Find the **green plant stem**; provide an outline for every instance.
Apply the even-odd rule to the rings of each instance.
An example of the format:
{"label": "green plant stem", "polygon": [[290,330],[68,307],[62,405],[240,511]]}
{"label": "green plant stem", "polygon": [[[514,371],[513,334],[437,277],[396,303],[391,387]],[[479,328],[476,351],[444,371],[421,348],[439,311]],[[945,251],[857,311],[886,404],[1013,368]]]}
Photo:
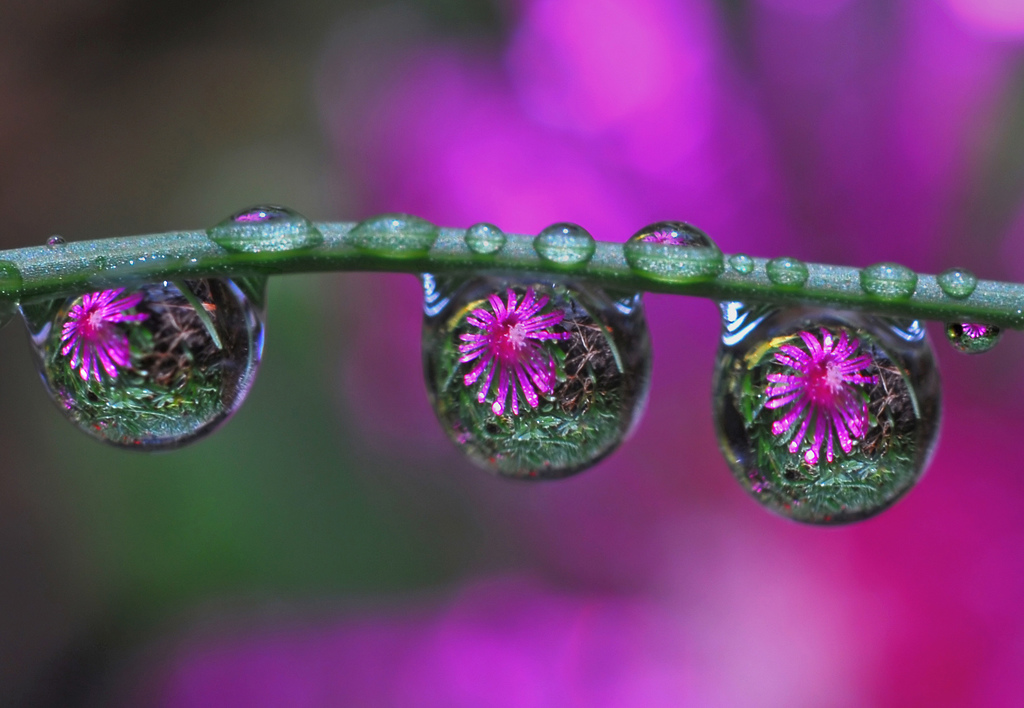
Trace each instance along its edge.
{"label": "green plant stem", "polygon": [[637,274],[628,266],[620,243],[598,242],[594,256],[587,263],[568,269],[543,260],[534,249],[532,236],[507,234],[507,242],[495,256],[475,255],[464,242],[465,230],[443,228],[428,255],[404,258],[364,252],[355,247],[349,235],[354,223],[317,223],[325,242],[312,249],[250,253],[231,252],[211,241],[204,231],[184,231],[87,241],[0,251],[0,259],[15,264],[22,278],[19,286],[9,279],[0,280],[0,294],[8,300],[33,301],[146,281],[203,277],[259,275],[320,271],[383,271],[444,274],[520,273],[542,277],[557,276],[586,280],[608,288],[696,296],[719,300],[819,306],[866,311],[907,318],[983,323],[1024,330],[1024,284],[980,280],[970,297],[958,300],[944,294],[933,275],[920,275],[913,297],[900,301],[880,300],[861,289],[859,268],[808,263],[809,278],[804,286],[796,289],[776,285],[767,278],[764,259],[754,258],[755,268],[745,276],[726,266],[725,273],[709,281],[679,284],[655,281]]}

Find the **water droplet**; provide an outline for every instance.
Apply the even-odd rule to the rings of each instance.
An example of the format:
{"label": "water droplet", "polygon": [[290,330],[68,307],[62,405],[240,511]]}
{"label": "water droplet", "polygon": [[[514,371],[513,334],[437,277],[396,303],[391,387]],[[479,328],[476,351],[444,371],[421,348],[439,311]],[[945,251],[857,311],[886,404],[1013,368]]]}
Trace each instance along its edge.
{"label": "water droplet", "polygon": [[796,289],[803,287],[809,277],[808,268],[803,262],[797,259],[788,257],[781,257],[770,260],[766,265],[766,272],[770,281],[779,287]]}
{"label": "water droplet", "polygon": [[937,276],[937,282],[944,293],[948,296],[957,299],[963,299],[969,297],[974,291],[977,285],[977,279],[975,275],[966,269],[952,268],[944,271]]}
{"label": "water droplet", "polygon": [[46,241],[46,245],[50,247],[57,247],[66,245],[66,239],[59,235],[51,235]]}
{"label": "water droplet", "polygon": [[[885,319],[857,313],[804,309],[764,311],[751,321],[744,335],[724,340],[719,352],[714,385],[714,413],[720,445],[736,478],[757,501],[776,513],[809,524],[840,524],[867,518],[887,508],[911,488],[923,472],[937,438],[940,409],[940,385],[933,353],[927,338],[905,339]],[[731,313],[722,305],[726,330],[747,308],[738,303]]]}
{"label": "water droplet", "polygon": [[646,398],[650,369],[650,341],[640,295],[613,297],[584,283],[531,282],[499,277],[483,277],[465,281],[425,279],[424,362],[427,387],[434,410],[448,435],[475,463],[506,477],[530,479],[562,478],[591,466],[619,445],[638,420]]}
{"label": "water droplet", "polygon": [[465,236],[465,242],[472,252],[479,255],[492,255],[498,252],[504,245],[506,241],[506,236],[498,227],[488,223],[479,223],[468,229]]}
{"label": "water droplet", "polygon": [[102,441],[121,447],[150,450],[175,448],[204,436],[225,421],[241,405],[253,381],[262,354],[264,318],[232,280],[210,279],[148,284],[128,290],[121,288],[96,291],[74,297],[22,306],[22,313],[31,336],[36,360],[46,389],[66,417],[80,429]]}
{"label": "water droplet", "polygon": [[752,258],[745,254],[736,254],[730,257],[729,262],[730,267],[739,274],[747,275],[753,272],[755,268],[755,262]]}
{"label": "water droplet", "polygon": [[972,354],[984,353],[990,350],[998,343],[1002,336],[1002,329],[996,326],[974,323],[956,323],[948,323],[945,328],[946,337],[955,349],[963,353]]}
{"label": "water droplet", "polygon": [[631,237],[624,245],[624,255],[631,268],[638,274],[654,280],[682,283],[714,279],[724,271],[724,257],[720,250],[705,233],[687,223],[674,221],[663,221],[646,226]]}
{"label": "water droplet", "polygon": [[901,265],[893,263],[879,263],[863,269],[860,274],[860,278],[862,289],[869,294],[880,299],[889,300],[903,300],[908,299],[915,293],[918,277],[913,271]]}
{"label": "water droplet", "polygon": [[438,227],[423,219],[405,214],[385,214],[364,220],[355,226],[349,234],[348,239],[357,249],[380,256],[392,258],[413,258],[426,256],[439,234]]}
{"label": "water droplet", "polygon": [[541,258],[555,265],[569,268],[581,265],[589,261],[595,253],[596,243],[592,235],[579,225],[568,223],[558,223],[544,229],[534,240],[534,247]]}
{"label": "water droplet", "polygon": [[249,208],[231,216],[207,231],[208,237],[222,247],[231,252],[259,253],[264,252],[282,252],[316,247],[323,242],[323,236],[308,219],[292,210],[281,206],[264,205]]}

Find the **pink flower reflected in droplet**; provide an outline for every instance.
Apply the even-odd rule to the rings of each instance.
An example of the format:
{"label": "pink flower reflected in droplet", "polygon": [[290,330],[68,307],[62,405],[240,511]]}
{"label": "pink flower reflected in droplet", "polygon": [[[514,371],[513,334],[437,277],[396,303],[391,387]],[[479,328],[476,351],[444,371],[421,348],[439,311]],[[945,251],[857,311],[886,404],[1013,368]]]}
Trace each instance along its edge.
{"label": "pink flower reflected in droplet", "polygon": [[148,314],[127,312],[139,305],[143,298],[142,292],[121,296],[125,289],[119,288],[88,293],[77,300],[71,308],[61,331],[61,356],[70,356],[70,365],[85,382],[91,377],[98,383],[101,379],[101,369],[112,379],[118,376],[118,367],[130,367],[130,347],[126,334],[115,325],[121,323],[140,322],[146,319]]}
{"label": "pink flower reflected in droplet", "polygon": [[792,373],[773,372],[766,377],[774,384],[766,389],[769,399],[765,405],[770,410],[792,405],[785,416],[772,424],[772,434],[783,435],[802,417],[802,424],[787,448],[794,454],[801,448],[812,421],[814,425],[813,442],[803,457],[808,464],[817,464],[822,444],[827,440],[826,459],[830,462],[834,460],[833,435],[838,438],[841,449],[848,454],[852,451],[854,439],[863,437],[867,431],[868,419],[867,404],[861,399],[859,386],[878,382],[876,377],[860,373],[871,366],[873,360],[867,355],[855,356],[859,345],[858,340],[849,340],[845,331],[841,333],[837,342],[828,330],[821,329],[821,342],[810,332],[800,332],[799,336],[806,346],[806,350],[791,344],[783,345],[775,355],[776,362],[790,368]]}
{"label": "pink flower reflected in droplet", "polygon": [[483,374],[484,380],[479,389],[477,398],[482,404],[486,399],[496,375],[498,380],[498,389],[491,408],[495,415],[503,415],[510,391],[512,412],[517,416],[519,412],[518,390],[532,407],[538,407],[540,395],[549,394],[554,388],[556,377],[554,360],[537,342],[543,340],[564,340],[571,336],[566,332],[553,332],[550,328],[562,322],[563,314],[559,311],[539,314],[549,301],[547,295],[537,298],[533,289],[529,287],[520,302],[511,288],[507,292],[507,303],[503,303],[496,293],[487,298],[491,308],[481,307],[472,311],[466,321],[481,332],[461,334],[463,344],[459,345],[461,363],[477,362],[474,367],[464,378],[465,386],[472,386]]}

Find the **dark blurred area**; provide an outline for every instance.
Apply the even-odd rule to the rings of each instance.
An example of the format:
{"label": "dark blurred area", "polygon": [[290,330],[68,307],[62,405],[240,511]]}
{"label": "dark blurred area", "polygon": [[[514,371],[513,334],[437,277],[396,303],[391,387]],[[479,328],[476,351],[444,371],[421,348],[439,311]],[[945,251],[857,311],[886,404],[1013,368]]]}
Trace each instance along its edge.
{"label": "dark blurred area", "polygon": [[[0,497],[0,546],[6,568],[0,589],[0,704],[43,706],[106,705],[115,679],[137,651],[178,617],[214,597],[254,603],[269,597],[333,597],[336,593],[393,591],[439,582],[463,563],[470,544],[458,542],[459,509],[424,507],[370,488],[347,472],[361,456],[339,432],[346,414],[330,396],[339,358],[346,346],[343,288],[336,279],[311,276],[272,284],[274,343],[247,411],[214,438],[189,451],[150,457],[108,450],[72,435],[37,385],[18,321],[5,329],[2,348],[4,376],[3,437],[7,451]],[[332,188],[313,89],[328,30],[367,3],[90,2],[53,4],[0,3],[0,207],[6,216],[0,240],[5,248],[38,243],[55,232],[73,240],[208,225],[247,203],[282,202],[318,218],[345,217],[345,197]]]}
{"label": "dark blurred area", "polygon": [[[736,487],[716,447],[708,399],[719,322],[709,303],[648,297],[655,354],[654,386],[647,417],[630,443],[596,469],[552,486],[509,485],[469,466],[435,426],[420,377],[418,284],[408,276],[336,274],[274,278],[270,287],[266,355],[250,400],[223,430],[185,451],[147,456],[103,447],[72,429],[43,394],[17,320],[0,336],[0,560],[0,706],[566,706],[699,706],[1019,705],[1024,659],[1024,540],[1019,336],[1012,332],[994,353],[970,361],[935,341],[946,386],[944,440],[922,485],[885,516],[848,529],[821,531],[770,517]],[[379,3],[75,0],[52,5],[6,0],[0,6],[0,247],[210,226],[247,204],[283,203],[316,220],[355,220],[375,212],[408,211],[451,227],[492,220],[510,231],[533,232],[562,219],[586,224],[600,240],[621,240],[650,220],[685,217],[710,232],[725,251],[860,264],[896,259],[926,273],[959,264],[985,278],[1024,279],[1024,14],[997,0],[889,3],[881,0],[600,0],[457,0]]]}

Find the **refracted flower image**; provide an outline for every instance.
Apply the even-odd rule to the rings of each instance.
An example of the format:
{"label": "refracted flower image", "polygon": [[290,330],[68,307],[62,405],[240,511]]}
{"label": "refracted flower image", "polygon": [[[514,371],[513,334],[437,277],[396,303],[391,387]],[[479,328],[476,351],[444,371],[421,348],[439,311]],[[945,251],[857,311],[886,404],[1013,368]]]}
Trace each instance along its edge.
{"label": "refracted flower image", "polygon": [[[495,416],[505,413],[507,397],[511,392],[511,410],[514,415],[519,415],[519,390],[532,408],[538,408],[539,396],[551,395],[557,379],[555,357],[538,344],[542,341],[571,339],[570,332],[551,330],[562,322],[564,314],[557,310],[543,313],[550,299],[546,296],[537,297],[533,288],[529,286],[519,301],[513,289],[508,289],[506,303],[496,294],[489,295],[486,304],[472,311],[465,321],[479,331],[462,333],[459,338],[465,343],[459,345],[460,363],[477,362],[464,377],[465,386],[473,386],[483,375],[483,380],[478,388],[477,401],[481,403],[493,397],[491,408]],[[497,390],[492,395],[491,386],[496,380]]]}
{"label": "refracted flower image", "polygon": [[872,317],[837,312],[761,311],[735,303],[723,306],[725,328],[714,388],[715,415],[720,444],[735,476],[758,501],[784,516],[809,523],[838,524],[866,518],[884,510],[912,487],[923,471],[936,438],[939,413],[939,386],[932,351],[922,329]]}
{"label": "refracted flower image", "polygon": [[1002,338],[1002,331],[999,327],[980,323],[966,323],[955,322],[947,324],[945,330],[946,338],[955,349],[961,352],[969,354],[977,354],[984,353],[992,349]]}
{"label": "refracted flower image", "polygon": [[166,448],[178,446],[217,427],[238,407],[252,382],[262,347],[262,315],[233,281],[197,280],[146,284],[128,293],[122,288],[103,290],[22,308],[44,384],[62,412],[81,430],[103,441],[123,447]]}
{"label": "refracted flower image", "polygon": [[985,325],[973,323],[966,323],[961,325],[961,328],[964,335],[974,339],[986,336],[991,328]]}
{"label": "refracted flower image", "polygon": [[519,478],[554,478],[567,476],[595,463],[618,446],[633,426],[645,401],[650,369],[650,344],[640,296],[632,294],[617,299],[586,285],[512,281],[496,278],[438,282],[429,277],[429,301],[441,303],[440,309],[426,308],[423,344],[427,388],[436,414],[450,438],[475,462],[502,475]]}
{"label": "refracted flower image", "polygon": [[111,378],[117,378],[118,368],[131,366],[129,341],[120,324],[141,322],[147,318],[146,313],[130,313],[143,299],[142,292],[123,295],[124,289],[118,288],[89,293],[82,296],[73,304],[61,329],[61,355],[70,357],[70,367],[76,370],[83,381],[92,378],[99,383],[102,371]]}
{"label": "refracted flower image", "polygon": [[852,453],[855,439],[863,439],[867,431],[869,415],[863,385],[878,383],[878,377],[862,373],[872,367],[871,357],[858,354],[859,340],[849,340],[846,330],[839,333],[838,341],[829,330],[822,328],[820,342],[812,332],[802,331],[797,333],[804,346],[785,344],[774,354],[775,362],[785,367],[786,371],[769,373],[766,379],[773,384],[767,388],[768,399],[765,405],[768,409],[785,409],[785,416],[772,424],[772,433],[776,435],[792,435],[792,427],[800,425],[788,446],[789,453],[797,453],[805,443],[806,436],[813,423],[813,437],[803,456],[808,465],[817,465],[823,442],[827,441],[826,460],[833,463],[835,455],[833,441],[836,437],[844,454]]}

